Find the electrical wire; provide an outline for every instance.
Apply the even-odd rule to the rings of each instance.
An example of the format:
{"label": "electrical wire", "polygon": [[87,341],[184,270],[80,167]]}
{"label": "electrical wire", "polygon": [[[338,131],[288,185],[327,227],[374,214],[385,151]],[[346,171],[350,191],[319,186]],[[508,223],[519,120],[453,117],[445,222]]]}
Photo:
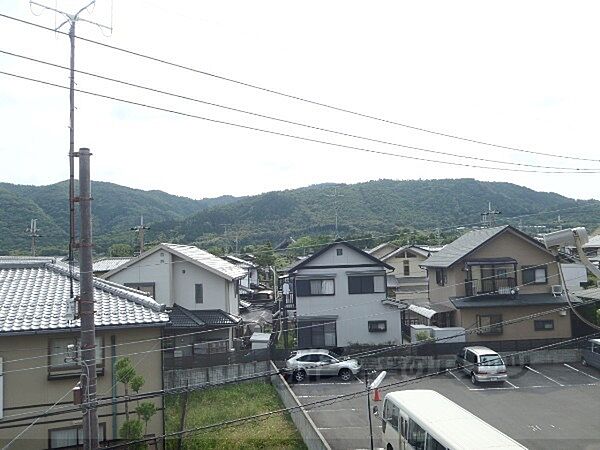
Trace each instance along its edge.
{"label": "electrical wire", "polygon": [[[213,73],[145,54],[79,36],[75,37],[82,41],[114,50],[151,61],[160,63],[202,75],[269,93],[336,111],[393,125],[417,131],[449,138],[471,143],[518,152],[539,155],[548,157],[583,161],[600,162],[600,159],[587,158],[574,156],[562,155],[536,151],[509,146],[495,144],[485,141],[462,137],[455,135],[436,131],[374,116],[331,105],[321,102],[289,94],[276,90],[263,87],[250,83],[237,80]],[[1,17],[44,30],[55,31],[51,28],[9,15],[0,13]],[[59,32],[64,35],[69,35],[64,32]]]}
{"label": "electrical wire", "polygon": [[[343,144],[281,132],[271,130],[233,122],[221,120],[148,104],[99,93],[76,88],[73,91],[96,97],[142,107],[149,109],[173,114],[181,116],[229,126],[241,129],[308,142],[320,144],[332,147],[348,149],[370,154],[374,154],[437,164],[510,172],[556,174],[570,174],[574,173],[585,174],[593,174],[600,173],[600,169],[585,172],[577,171],[567,171],[535,170],[500,167],[486,166],[433,159],[402,154]],[[64,89],[70,89],[69,87],[46,81],[4,71],[0,71],[0,74],[48,86]]]}
{"label": "electrical wire", "polygon": [[[453,153],[413,146],[362,136],[303,123],[241,109],[212,102],[155,88],[113,78],[81,70],[75,70],[77,73],[112,82],[156,93],[211,106],[236,112],[315,130],[357,139],[429,153],[465,159],[501,164],[542,169],[551,169],[563,171],[567,170],[579,172],[587,172],[595,170],[600,170],[600,168],[588,168],[540,165],[497,160]],[[70,71],[69,67],[4,50],[0,50],[0,53],[45,65]]]}

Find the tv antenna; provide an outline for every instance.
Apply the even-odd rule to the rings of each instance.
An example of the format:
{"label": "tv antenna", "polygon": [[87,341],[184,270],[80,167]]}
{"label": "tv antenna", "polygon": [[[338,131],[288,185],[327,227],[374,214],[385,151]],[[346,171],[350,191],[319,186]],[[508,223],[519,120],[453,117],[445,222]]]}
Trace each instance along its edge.
{"label": "tv antenna", "polygon": [[491,202],[488,202],[488,210],[482,213],[481,214],[481,222],[483,227],[487,228],[495,226],[496,221],[495,220],[495,216],[501,214],[501,211],[494,209],[492,210]]}

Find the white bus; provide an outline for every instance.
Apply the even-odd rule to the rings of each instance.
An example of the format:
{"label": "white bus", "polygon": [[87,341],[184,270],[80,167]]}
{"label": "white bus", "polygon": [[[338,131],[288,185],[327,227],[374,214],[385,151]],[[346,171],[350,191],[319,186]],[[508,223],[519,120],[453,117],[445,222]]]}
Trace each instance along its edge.
{"label": "white bus", "polygon": [[515,449],[527,449],[520,444],[484,421],[437,392],[430,390],[407,390],[388,393],[384,398],[383,411],[375,413],[381,416],[382,422],[383,445],[385,450],[477,450],[492,449],[496,450]]}

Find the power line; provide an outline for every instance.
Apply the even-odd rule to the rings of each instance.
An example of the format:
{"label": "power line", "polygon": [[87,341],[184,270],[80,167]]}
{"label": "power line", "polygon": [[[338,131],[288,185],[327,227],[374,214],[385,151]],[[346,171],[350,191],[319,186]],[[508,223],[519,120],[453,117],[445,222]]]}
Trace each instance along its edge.
{"label": "power line", "polygon": [[[600,169],[570,167],[548,166],[497,160],[479,157],[465,155],[402,144],[353,134],[346,132],[334,130],[254,112],[224,105],[180,94],[109,77],[81,70],[75,70],[75,72],[96,78],[116,83],[194,102],[241,113],[253,116],[259,117],[316,130],[352,138],[424,152],[453,157],[472,160],[516,166],[558,170],[562,171],[567,170],[586,172]],[[68,67],[50,62],[4,50],[0,50],[1,53],[53,67],[68,70]]]}
{"label": "power line", "polygon": [[[600,169],[597,171],[559,171],[539,170],[517,169],[501,167],[486,166],[448,161],[438,160],[389,152],[354,146],[337,143],[280,132],[207,117],[134,101],[80,89],[75,89],[76,92],[146,108],[210,122],[263,133],[290,138],[297,140],[321,144],[334,147],[349,149],[372,154],[376,154],[438,164],[510,172],[534,173],[555,174],[568,174],[572,173],[587,174],[591,174],[600,173]],[[33,82],[44,85],[65,89],[70,89],[58,84],[8,72],[0,71],[1,74],[24,80]]]}
{"label": "power line", "polygon": [[[181,69],[202,75],[262,91],[336,111],[357,116],[430,134],[482,145],[513,151],[544,156],[548,157],[583,161],[600,162],[600,159],[588,158],[555,154],[524,149],[516,147],[495,144],[485,141],[462,137],[448,133],[444,133],[391,120],[386,119],[340,107],[335,106],[282,92],[277,90],[263,87],[250,83],[237,80],[170,61],[90,39],[77,36],[77,39],[93,44],[128,54],[148,60],[164,64]],[[38,28],[54,32],[55,31],[51,28],[8,15],[4,14],[0,14],[1,17]],[[66,33],[58,31],[61,34],[66,35]]]}

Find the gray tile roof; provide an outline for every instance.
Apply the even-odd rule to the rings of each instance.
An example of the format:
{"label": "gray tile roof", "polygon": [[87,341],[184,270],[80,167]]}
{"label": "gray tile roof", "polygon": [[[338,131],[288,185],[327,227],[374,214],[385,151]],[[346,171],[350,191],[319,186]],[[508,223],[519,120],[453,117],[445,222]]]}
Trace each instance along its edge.
{"label": "gray tile roof", "polygon": [[167,243],[164,243],[160,245],[186,256],[188,260],[196,263],[201,266],[226,278],[231,280],[245,277],[248,273],[239,267],[227,261],[197,247],[189,245],[183,245]]}
{"label": "gray tile roof", "polygon": [[[0,333],[37,332],[74,329],[80,326],[80,320],[69,322],[66,317],[67,304],[70,297],[70,286],[67,268],[63,265],[40,261],[14,261],[2,260],[0,264]],[[163,311],[164,307],[151,298],[136,290],[95,278],[94,283],[94,299],[96,303],[95,323],[97,327],[108,326],[133,326],[152,325],[161,326],[168,321],[168,315]],[[79,291],[78,275],[75,273],[74,290],[76,296]]]}
{"label": "gray tile roof", "polygon": [[243,320],[239,317],[219,309],[211,310],[190,310],[175,304],[169,314],[170,319],[169,328],[196,328],[201,327],[228,326],[240,324]]}
{"label": "gray tile roof", "polygon": [[[463,298],[455,298],[450,300],[457,309],[472,308],[503,307],[507,308],[525,306],[552,306],[557,307],[569,304],[565,296],[558,296],[554,297],[550,292],[546,294],[519,294],[513,299],[509,297],[493,296],[488,297],[484,296]],[[577,303],[580,301],[573,297],[572,302]]]}
{"label": "gray tile roof", "polygon": [[98,260],[93,263],[93,272],[107,272],[115,269],[128,262],[133,258],[129,257],[109,257],[107,258],[103,258]]}
{"label": "gray tile roof", "polygon": [[446,246],[438,252],[433,254],[420,265],[427,267],[438,267],[445,268],[449,267],[470,253],[489,240],[507,229],[508,225],[477,230],[467,233]]}

